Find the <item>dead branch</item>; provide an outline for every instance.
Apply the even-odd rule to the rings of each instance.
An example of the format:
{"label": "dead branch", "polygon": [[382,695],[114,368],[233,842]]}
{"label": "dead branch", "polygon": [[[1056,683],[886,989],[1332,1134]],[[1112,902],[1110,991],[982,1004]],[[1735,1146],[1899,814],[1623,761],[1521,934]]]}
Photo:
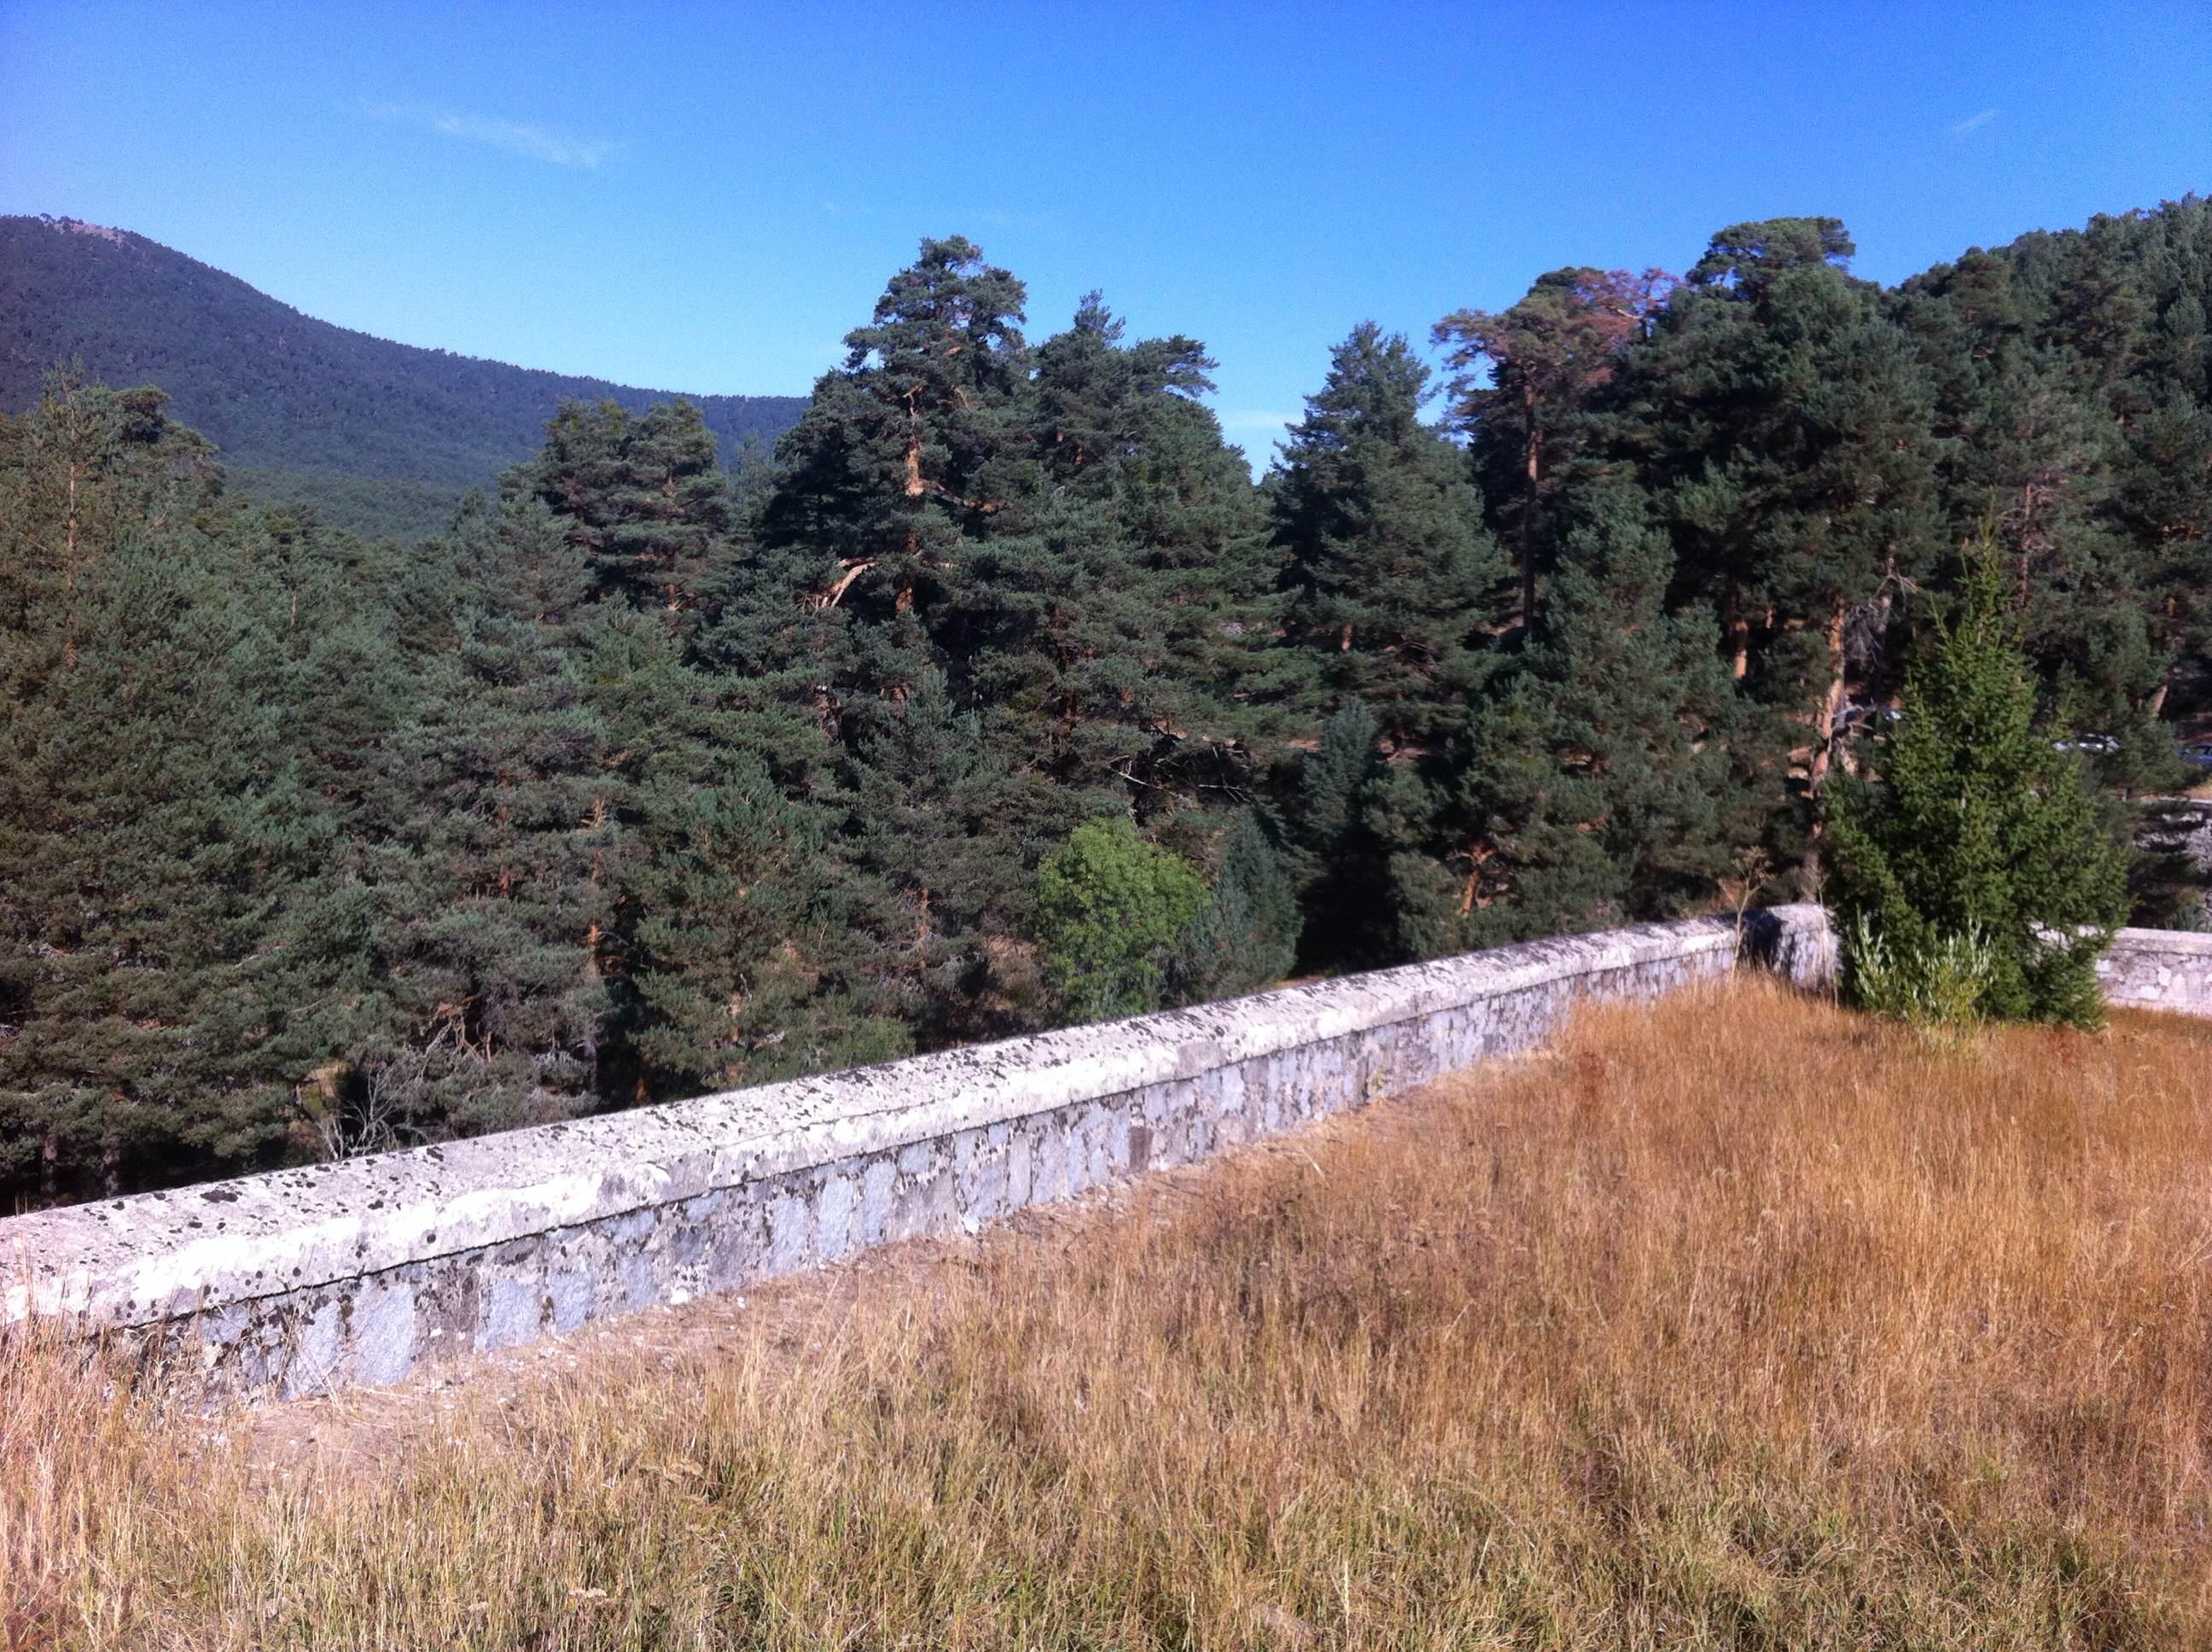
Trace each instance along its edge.
{"label": "dead branch", "polygon": [[865,559],[855,562],[841,563],[847,570],[828,593],[817,598],[815,604],[819,611],[835,608],[854,581],[875,566],[874,559]]}

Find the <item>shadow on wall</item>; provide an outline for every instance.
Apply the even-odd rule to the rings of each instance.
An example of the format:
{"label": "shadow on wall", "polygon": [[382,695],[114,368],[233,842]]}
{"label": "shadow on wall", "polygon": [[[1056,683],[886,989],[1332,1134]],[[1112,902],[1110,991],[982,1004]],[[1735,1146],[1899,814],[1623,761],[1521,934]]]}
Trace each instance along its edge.
{"label": "shadow on wall", "polygon": [[1832,991],[1838,979],[1838,957],[1835,938],[1824,911],[1818,907],[1794,906],[1756,910],[1744,914],[1741,943],[1741,961],[1781,976],[1802,989],[1820,992]]}

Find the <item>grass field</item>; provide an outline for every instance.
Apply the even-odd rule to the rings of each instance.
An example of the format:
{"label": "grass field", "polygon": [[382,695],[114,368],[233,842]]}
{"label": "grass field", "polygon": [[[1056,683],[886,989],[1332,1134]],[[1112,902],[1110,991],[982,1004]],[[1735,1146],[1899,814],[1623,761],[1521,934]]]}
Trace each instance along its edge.
{"label": "grass field", "polygon": [[863,1272],[809,1326],[775,1318],[670,1364],[586,1353],[556,1379],[469,1396],[374,1459],[279,1476],[235,1418],[205,1421],[105,1388],[55,1351],[16,1348],[0,1402],[0,1559],[14,1646],[1208,1648],[2179,1647],[2212,1645],[2212,1027],[2124,1017],[2103,1036],[2014,1029],[1950,1048],[1749,982],[1649,1010],[1590,1012],[1547,1054],[1479,1073],[1092,1208]]}

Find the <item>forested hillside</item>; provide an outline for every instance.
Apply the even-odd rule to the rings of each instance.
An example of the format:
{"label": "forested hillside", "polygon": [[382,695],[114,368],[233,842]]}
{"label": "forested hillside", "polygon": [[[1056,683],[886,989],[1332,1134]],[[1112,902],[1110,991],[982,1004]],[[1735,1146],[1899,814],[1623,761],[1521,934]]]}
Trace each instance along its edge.
{"label": "forested hillside", "polygon": [[[59,365],[79,364],[92,382],[160,385],[172,398],[171,415],[216,443],[225,461],[267,494],[313,503],[329,519],[367,531],[441,529],[461,495],[526,457],[563,399],[609,400],[640,413],[672,393],[524,368],[382,340],[308,318],[232,276],[135,234],[58,218],[0,216],[0,410],[21,413],[37,399],[43,374]],[[749,439],[765,447],[798,417],[804,398],[777,396],[691,397],[727,463]]]}
{"label": "forested hillside", "polygon": [[1962,544],[1993,532],[2050,740],[2097,734],[2091,775],[2111,799],[2180,783],[2172,720],[2197,708],[2212,623],[2212,209],[2195,199],[1965,256],[1890,291],[1853,277],[1843,225],[1790,218],[1725,228],[1683,275],[1571,269],[1545,275],[1510,309],[1445,317],[1442,386],[1407,340],[1362,323],[1337,348],[1280,459],[1257,487],[1201,400],[1212,362],[1192,338],[1131,339],[1100,299],[1033,341],[1021,282],[962,239],[923,243],[764,465],[731,477],[697,406],[569,403],[489,498],[416,547],[371,544],[238,491],[156,392],[53,380],[0,441],[0,1198],[51,1200],[583,1113],[1486,944],[1817,892],[1830,776],[1878,764],[1902,664],[1959,592]]}

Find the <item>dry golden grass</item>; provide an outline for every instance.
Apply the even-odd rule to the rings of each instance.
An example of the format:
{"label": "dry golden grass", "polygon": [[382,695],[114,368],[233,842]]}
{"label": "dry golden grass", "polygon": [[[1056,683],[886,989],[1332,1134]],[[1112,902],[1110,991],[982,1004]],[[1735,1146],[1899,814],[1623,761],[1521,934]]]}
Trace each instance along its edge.
{"label": "dry golden grass", "polygon": [[287,1482],[190,1418],[98,1387],[53,1351],[19,1353],[0,1406],[0,1555],[16,1645],[398,1647],[2169,1647],[2212,1644],[2207,1445],[2212,1443],[2212,1027],[2127,1017],[2104,1036],[2014,1030],[1954,1050],[1750,983],[1718,994],[1586,1015],[1555,1050],[1146,1189],[1115,1212],[937,1252],[932,1264],[860,1277],[848,1312],[797,1358],[765,1333],[670,1372],[593,1357],[562,1379],[471,1404],[374,1470]]}

